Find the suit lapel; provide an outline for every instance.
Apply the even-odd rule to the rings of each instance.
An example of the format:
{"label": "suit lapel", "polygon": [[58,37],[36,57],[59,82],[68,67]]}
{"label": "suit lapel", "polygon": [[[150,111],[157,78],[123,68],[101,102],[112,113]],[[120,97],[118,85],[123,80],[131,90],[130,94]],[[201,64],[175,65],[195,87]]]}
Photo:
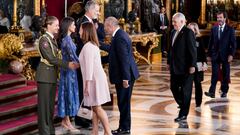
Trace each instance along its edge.
{"label": "suit lapel", "polygon": [[220,40],[221,40],[225,37],[225,33],[226,35],[228,28],[226,24],[225,26],[222,33]]}
{"label": "suit lapel", "polygon": [[[182,37],[184,29],[185,29],[185,26],[183,26],[183,27],[180,31],[175,39],[175,40],[172,46],[174,46],[178,41],[180,37]],[[176,31],[175,32],[176,34]],[[173,34],[173,36],[174,36],[174,35]]]}

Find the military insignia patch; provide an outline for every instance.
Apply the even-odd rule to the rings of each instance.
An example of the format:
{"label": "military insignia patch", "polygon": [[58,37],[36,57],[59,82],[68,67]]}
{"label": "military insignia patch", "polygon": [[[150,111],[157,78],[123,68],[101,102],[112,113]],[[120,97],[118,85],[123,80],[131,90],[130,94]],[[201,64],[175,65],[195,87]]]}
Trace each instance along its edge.
{"label": "military insignia patch", "polygon": [[43,45],[44,48],[48,48],[49,44],[46,42],[44,42]]}

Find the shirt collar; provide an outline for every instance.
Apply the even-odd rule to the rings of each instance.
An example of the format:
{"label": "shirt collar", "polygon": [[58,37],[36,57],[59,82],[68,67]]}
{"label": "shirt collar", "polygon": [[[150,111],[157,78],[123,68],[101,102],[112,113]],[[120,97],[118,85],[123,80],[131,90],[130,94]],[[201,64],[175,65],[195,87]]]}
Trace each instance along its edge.
{"label": "shirt collar", "polygon": [[47,31],[46,32],[49,36],[50,34],[50,36],[53,40],[54,36],[52,33],[51,33]]}
{"label": "shirt collar", "polygon": [[219,24],[219,28],[222,27],[223,30],[224,28],[226,23],[225,23],[221,26]]}
{"label": "shirt collar", "polygon": [[121,27],[117,27],[114,32],[113,31],[112,37],[114,37],[116,33],[120,28]]}
{"label": "shirt collar", "polygon": [[89,22],[93,23],[92,19],[86,15],[85,16],[89,21]]}
{"label": "shirt collar", "polygon": [[177,29],[176,32],[180,32],[184,26],[183,24],[178,31]]}

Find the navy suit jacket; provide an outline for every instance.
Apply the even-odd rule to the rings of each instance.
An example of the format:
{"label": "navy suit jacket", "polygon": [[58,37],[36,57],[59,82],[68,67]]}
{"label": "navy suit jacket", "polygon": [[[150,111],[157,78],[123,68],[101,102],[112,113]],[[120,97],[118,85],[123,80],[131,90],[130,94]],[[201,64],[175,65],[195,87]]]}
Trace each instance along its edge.
{"label": "navy suit jacket", "polygon": [[120,29],[116,32],[116,33],[114,37],[112,37],[111,45],[107,45],[101,44],[100,48],[103,50],[108,51],[109,53],[109,73],[110,81],[112,84],[116,84],[124,82],[122,81],[125,80],[136,80],[139,76],[139,72],[133,56],[132,48],[132,44],[131,40],[126,32]]}
{"label": "navy suit jacket", "polygon": [[234,56],[234,55],[236,48],[236,43],[235,30],[231,27],[227,25],[225,25],[222,35],[219,41],[219,38],[218,40],[219,26],[215,26],[211,29],[211,33],[210,40],[208,46],[208,56],[212,58],[213,61],[218,59],[219,57],[221,61],[226,61],[228,60],[228,56],[230,55]]}

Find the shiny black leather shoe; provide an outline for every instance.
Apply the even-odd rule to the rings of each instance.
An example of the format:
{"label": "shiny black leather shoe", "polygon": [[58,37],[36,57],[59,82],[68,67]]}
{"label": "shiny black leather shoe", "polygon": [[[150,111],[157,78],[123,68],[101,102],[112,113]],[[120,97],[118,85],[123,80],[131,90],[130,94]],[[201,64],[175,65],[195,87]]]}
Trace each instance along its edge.
{"label": "shiny black leather shoe", "polygon": [[113,135],[117,135],[128,134],[130,135],[131,131],[130,133],[130,130],[125,130],[118,128],[117,130],[113,130],[111,131]]}
{"label": "shiny black leather shoe", "polygon": [[176,122],[182,122],[186,121],[187,117],[185,116],[180,116],[176,118],[173,120]]}
{"label": "shiny black leather shoe", "polygon": [[205,95],[212,98],[215,98],[215,94],[208,92],[204,92]]}
{"label": "shiny black leather shoe", "polygon": [[226,93],[222,93],[221,96],[221,98],[226,98],[227,96],[227,94]]}

